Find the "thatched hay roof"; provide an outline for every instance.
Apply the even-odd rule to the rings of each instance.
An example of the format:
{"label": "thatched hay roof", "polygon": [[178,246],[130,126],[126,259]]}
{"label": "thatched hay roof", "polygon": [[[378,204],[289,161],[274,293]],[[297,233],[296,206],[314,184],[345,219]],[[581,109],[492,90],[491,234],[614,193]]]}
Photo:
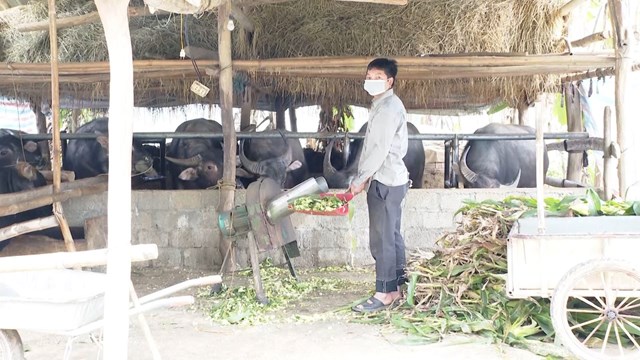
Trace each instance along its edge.
{"label": "thatched hay roof", "polygon": [[[255,32],[250,36],[238,27],[233,34],[233,59],[260,59],[315,56],[411,56],[484,52],[542,54],[562,52],[563,45],[558,41],[562,32],[561,23],[556,21],[559,7],[566,1],[556,0],[410,0],[407,6],[396,6],[328,0],[299,0],[276,4],[269,4],[245,8],[245,12],[255,25]],[[536,94],[557,86],[557,76],[533,76],[451,80],[403,81],[401,66],[397,91],[410,108],[462,108],[482,105],[505,99],[512,104],[524,96],[534,100]],[[235,99],[240,98],[242,89],[249,82],[270,93],[268,102],[278,95],[293,101],[368,104],[369,98],[361,88],[362,80],[281,76],[272,73],[236,73],[234,77]],[[14,25],[47,19],[46,2],[36,0],[13,14],[2,16],[7,24],[2,33],[1,62],[49,62],[48,34],[44,31],[23,33],[13,30]],[[181,16],[174,15],[130,18],[130,25],[134,59],[177,59],[181,48]],[[59,30],[59,52],[61,62],[107,61],[108,57],[103,31],[100,22]],[[189,92],[189,86],[196,77],[194,73],[184,79],[136,81],[136,103],[149,106],[185,102],[203,101]],[[217,21],[215,12],[196,17],[184,15],[189,44],[217,50]],[[90,84],[63,84],[60,93],[99,98],[108,96],[108,83]],[[58,18],[95,11],[95,3],[84,0],[62,0],[57,2]],[[12,96],[14,91],[31,96],[48,95],[49,85],[40,83],[12,85],[6,82],[0,85],[0,94]],[[210,99],[217,99],[217,79],[205,75],[203,82],[212,89]],[[131,3],[142,7],[142,1]]]}

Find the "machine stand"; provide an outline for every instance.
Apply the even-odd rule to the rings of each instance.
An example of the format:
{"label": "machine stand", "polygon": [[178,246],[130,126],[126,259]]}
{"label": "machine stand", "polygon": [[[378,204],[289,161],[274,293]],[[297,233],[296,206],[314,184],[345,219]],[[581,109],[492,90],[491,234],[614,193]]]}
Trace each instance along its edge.
{"label": "machine stand", "polygon": [[261,278],[257,244],[256,244],[254,235],[252,231],[249,231],[247,234],[250,257],[255,286],[257,300],[264,305],[268,304],[268,299],[265,294]]}

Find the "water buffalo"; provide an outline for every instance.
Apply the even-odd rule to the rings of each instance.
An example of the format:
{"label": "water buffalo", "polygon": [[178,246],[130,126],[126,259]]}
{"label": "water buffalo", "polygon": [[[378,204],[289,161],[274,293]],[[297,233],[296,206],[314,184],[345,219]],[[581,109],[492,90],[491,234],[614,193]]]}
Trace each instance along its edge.
{"label": "water buffalo", "polygon": [[[351,142],[349,148],[348,159],[345,166],[340,169],[333,166],[332,154],[333,144],[330,144],[324,158],[323,171],[324,176],[330,188],[347,188],[352,180],[356,176],[358,169],[358,164],[362,151],[364,139],[356,139]],[[422,144],[422,140],[409,140],[407,153],[403,159],[409,173],[409,177],[412,183],[412,188],[422,188],[423,184],[423,177],[425,162],[425,152]],[[407,122],[407,128],[408,134],[419,134],[418,129],[411,123]],[[360,128],[359,133],[366,133],[367,122]]]}
{"label": "water buffalo", "polygon": [[[0,166],[0,194],[6,194],[29,190],[46,185],[46,179],[38,172],[36,168],[25,162],[20,161],[9,166]],[[52,207],[49,205],[19,213],[0,217],[0,229],[13,224],[51,215],[52,215]],[[0,250],[7,245],[7,241],[0,241]]]}
{"label": "water buffalo", "polygon": [[[459,171],[464,184],[465,188],[487,188],[510,187],[527,188],[536,187],[536,161],[535,140],[469,140],[466,145],[460,158]],[[492,123],[476,130],[474,134],[535,134],[535,129],[527,126]],[[549,164],[547,152],[545,147],[544,158],[544,173],[546,174]]]}
{"label": "water buffalo", "polygon": [[[171,176],[173,189],[205,189],[217,185],[223,176],[223,147],[221,138],[195,138],[189,139],[175,138],[167,148],[168,170]],[[222,126],[215,121],[200,118],[185,121],[176,128],[175,132],[214,133],[222,133]]]}
{"label": "water buffalo", "polygon": [[[97,118],[90,122],[79,127],[76,132],[78,134],[87,134],[94,133],[100,135],[95,139],[69,139],[64,156],[63,169],[73,171],[76,179],[86,178],[108,173],[109,152],[108,139],[108,118]],[[158,175],[156,171],[153,167],[153,159],[141,146],[134,141],[132,147],[132,182],[142,181],[142,177],[154,177]]]}
{"label": "water buffalo", "polygon": [[261,176],[270,178],[279,184],[284,189],[291,188],[308,179],[308,169],[300,141],[293,138],[287,139],[283,136],[286,131],[281,130],[266,131],[265,133],[280,133],[280,137],[246,139],[242,139],[240,143],[240,157],[242,168],[237,170],[237,176],[244,177]]}
{"label": "water buffalo", "polygon": [[25,140],[23,142],[22,135],[26,133],[21,131],[9,129],[0,129],[0,166],[14,164],[18,161],[23,161],[39,168],[44,165],[44,159],[41,154],[37,143],[33,141]]}

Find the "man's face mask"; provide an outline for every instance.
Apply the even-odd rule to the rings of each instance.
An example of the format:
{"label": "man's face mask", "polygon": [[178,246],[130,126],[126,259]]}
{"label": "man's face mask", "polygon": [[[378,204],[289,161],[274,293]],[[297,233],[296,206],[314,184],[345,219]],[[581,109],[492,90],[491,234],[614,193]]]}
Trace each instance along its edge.
{"label": "man's face mask", "polygon": [[381,94],[386,91],[386,80],[371,80],[367,79],[364,83],[364,90],[368,92],[371,96],[375,96]]}

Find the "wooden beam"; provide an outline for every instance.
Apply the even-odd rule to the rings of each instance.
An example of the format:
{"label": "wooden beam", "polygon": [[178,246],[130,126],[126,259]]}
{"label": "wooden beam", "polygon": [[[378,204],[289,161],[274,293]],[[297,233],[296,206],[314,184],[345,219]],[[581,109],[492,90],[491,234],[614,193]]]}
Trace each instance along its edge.
{"label": "wooden beam", "polygon": [[377,4],[396,5],[407,5],[408,1],[406,0],[338,0],[336,1],[351,2],[361,2]]}
{"label": "wooden beam", "polygon": [[211,11],[217,8],[223,0],[144,0],[144,2],[150,9],[151,13],[155,13],[157,9],[173,13],[186,14],[200,14],[206,11]]}
{"label": "wooden beam", "polygon": [[633,98],[635,94],[633,85],[629,78],[633,67],[633,57],[636,44],[636,40],[632,31],[634,27],[635,18],[632,14],[632,4],[638,7],[637,0],[609,0],[608,4],[613,25],[616,53],[615,78],[615,98],[617,134],[617,142],[621,150],[621,154],[618,164],[619,193],[621,197],[625,198],[627,189],[630,185],[640,181],[640,172],[635,168],[640,161],[640,153],[636,144],[635,137],[640,127],[634,117],[633,108],[635,104]]}
{"label": "wooden beam", "polygon": [[248,32],[252,33],[255,31],[255,27],[253,23],[250,19],[242,10],[239,6],[232,4],[231,7],[231,14],[233,17],[239,24],[242,27]]}
{"label": "wooden beam", "polygon": [[577,7],[588,1],[589,0],[570,0],[569,2],[562,7],[561,8],[559,12],[560,17],[563,17],[568,15]]}
{"label": "wooden beam", "polygon": [[21,235],[41,230],[52,228],[58,226],[58,222],[54,216],[50,216],[48,217],[35,219],[19,223],[16,223],[4,228],[0,228],[0,242],[4,240],[10,239],[15,237]]}
{"label": "wooden beam", "polygon": [[[231,10],[231,0],[222,0],[218,10],[218,46],[220,71],[219,86],[220,106],[224,140],[223,179],[220,185],[220,195],[218,209],[219,213],[231,211],[235,204],[236,158],[236,145],[237,141],[233,113],[233,79],[231,34],[227,27]],[[228,238],[221,236],[219,246],[220,252],[225,259],[222,271],[226,273],[235,270],[236,266],[235,250]]]}
{"label": "wooden beam", "polygon": [[[77,16],[71,16],[63,18],[57,19],[56,23],[57,29],[61,29],[92,23],[99,22],[99,15],[97,11]],[[41,21],[37,22],[16,25],[15,29],[21,32],[43,31],[48,29],[48,21]],[[136,17],[151,16],[151,13],[147,7],[128,7],[128,16],[131,18]],[[152,15],[159,15],[157,13]]]}

